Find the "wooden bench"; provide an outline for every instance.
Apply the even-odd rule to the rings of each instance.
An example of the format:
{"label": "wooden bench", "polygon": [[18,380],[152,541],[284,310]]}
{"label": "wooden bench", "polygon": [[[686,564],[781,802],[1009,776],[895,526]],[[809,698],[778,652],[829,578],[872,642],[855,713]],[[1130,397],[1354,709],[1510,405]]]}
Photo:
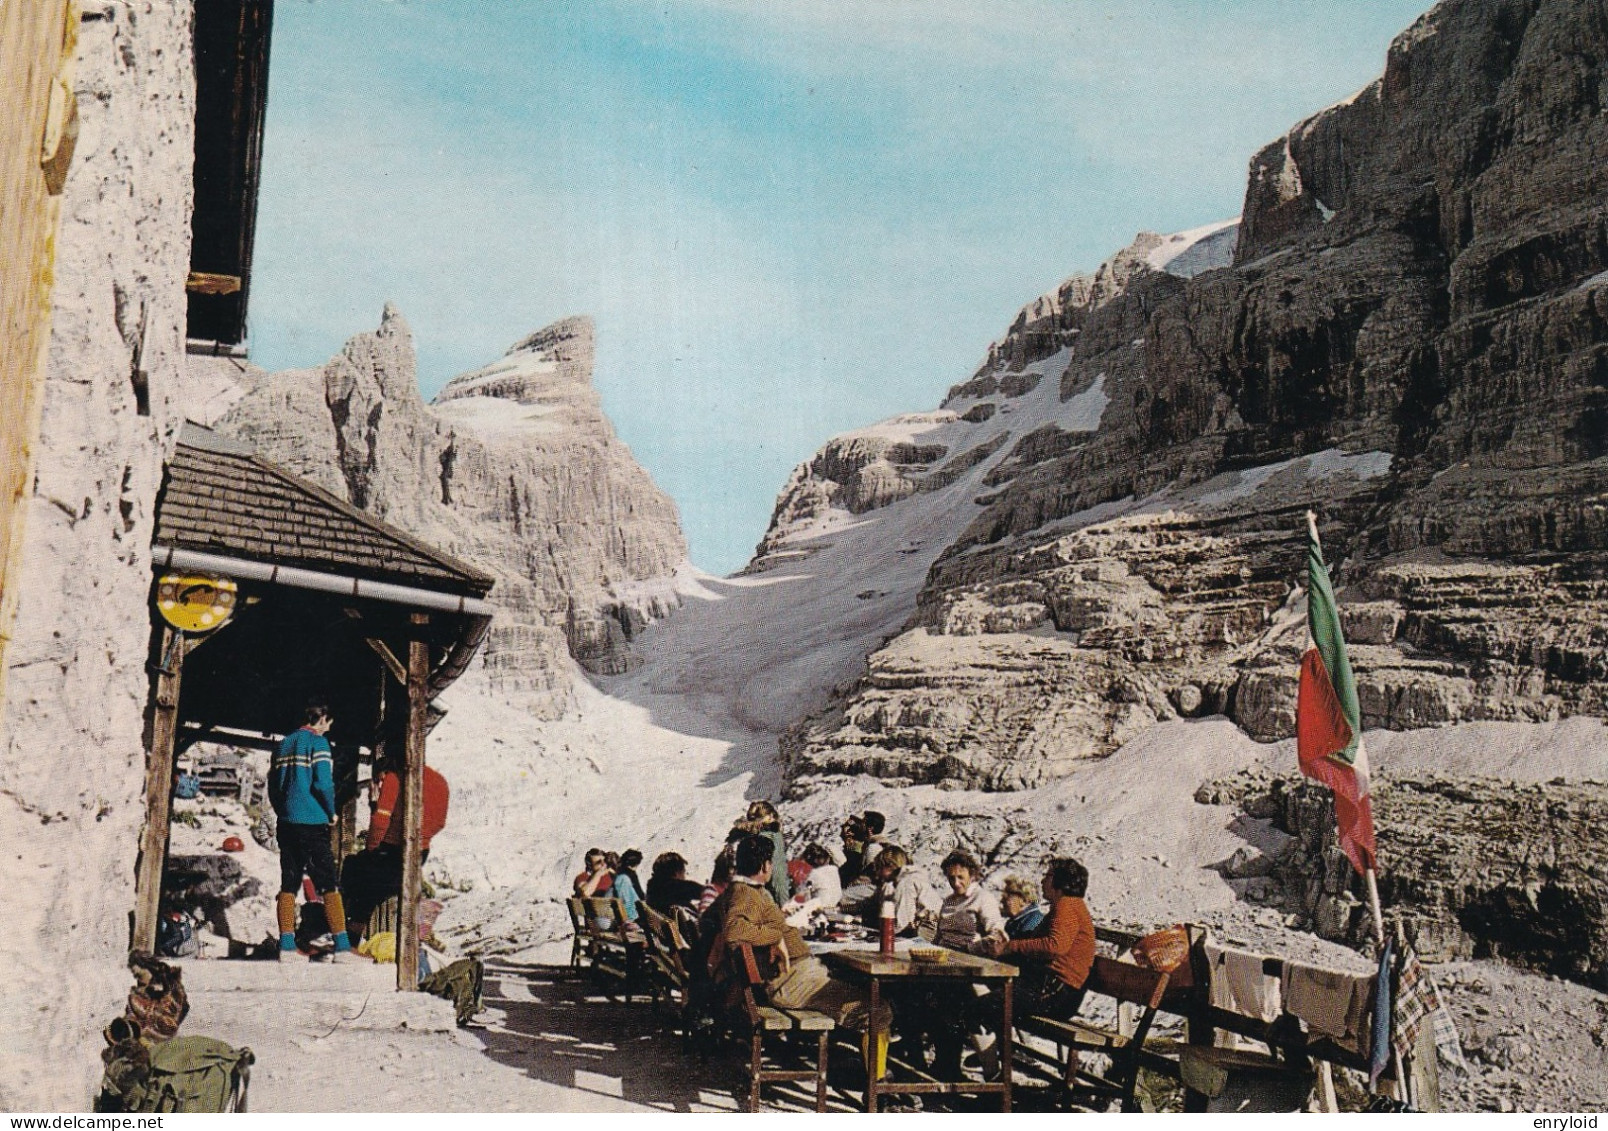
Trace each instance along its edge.
{"label": "wooden bench", "polygon": [[663,996],[680,1007],[686,1004],[691,980],[689,966],[692,959],[691,948],[685,940],[675,919],[664,915],[644,904],[642,908],[647,942],[646,954],[650,965],[651,986],[655,1003]]}
{"label": "wooden bench", "polygon": [[[759,1112],[762,1084],[777,1082],[814,1082],[816,1112],[826,1111],[828,1043],[836,1024],[832,1017],[811,1009],[774,1007],[769,1004],[766,985],[757,956],[747,943],[731,946],[727,960],[732,1006],[728,1011],[728,1021],[746,1051],[745,1076],[748,1086],[748,1112]],[[796,1068],[779,1067],[774,1054],[779,1051],[801,1066]],[[771,1056],[767,1057],[766,1038],[772,1038]]]}
{"label": "wooden bench", "polygon": [[581,920],[585,935],[584,951],[593,972],[612,979],[620,986],[623,997],[628,1004],[640,982],[644,963],[645,939],[634,931],[626,919],[622,900],[610,897],[589,897],[576,900],[581,904]]}
{"label": "wooden bench", "polygon": [[[1367,1072],[1367,1061],[1325,1038],[1313,1039],[1293,1016],[1266,1021],[1214,1007],[1210,1002],[1211,967],[1203,948],[1208,936],[1205,927],[1189,924],[1190,960],[1171,975],[1159,1010],[1186,1019],[1187,1042],[1151,1038],[1137,1055],[1141,1067],[1182,1083],[1185,1112],[1207,1112],[1220,1105],[1237,1106],[1236,1096],[1258,1095],[1267,1101],[1252,1110],[1286,1110],[1289,1097],[1312,1087],[1315,1059]],[[1123,951],[1131,949],[1142,936],[1097,926],[1096,939]],[[1267,1052],[1217,1047],[1218,1032],[1225,1031],[1266,1045]],[[1270,957],[1264,961],[1264,973],[1274,978],[1282,974],[1283,961]]]}
{"label": "wooden bench", "polygon": [[[1168,975],[1102,956],[1096,956],[1085,984],[1086,995],[1099,995],[1140,1007],[1132,1033],[1125,1034],[1077,1019],[1030,1015],[1018,1019],[1014,1025],[1019,1031],[1055,1042],[1058,1054],[1053,1057],[1019,1041],[1015,1046],[1022,1070],[1058,1085],[1067,1100],[1081,1104],[1108,1104],[1112,1099],[1119,1100],[1124,1113],[1139,1110],[1135,1096],[1139,1069],[1144,1066],[1147,1036],[1167,989]],[[1084,1054],[1099,1054],[1109,1060],[1109,1068],[1103,1073],[1094,1072],[1083,1060]]]}

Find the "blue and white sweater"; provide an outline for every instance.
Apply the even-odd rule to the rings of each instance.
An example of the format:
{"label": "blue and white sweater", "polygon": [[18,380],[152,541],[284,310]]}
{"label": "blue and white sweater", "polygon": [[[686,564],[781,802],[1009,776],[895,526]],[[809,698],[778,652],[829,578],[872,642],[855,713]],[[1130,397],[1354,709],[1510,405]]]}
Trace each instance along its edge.
{"label": "blue and white sweater", "polygon": [[331,748],[326,738],[305,727],[286,736],[272,760],[269,776],[269,798],[278,820],[292,824],[327,825],[335,821],[336,811]]}

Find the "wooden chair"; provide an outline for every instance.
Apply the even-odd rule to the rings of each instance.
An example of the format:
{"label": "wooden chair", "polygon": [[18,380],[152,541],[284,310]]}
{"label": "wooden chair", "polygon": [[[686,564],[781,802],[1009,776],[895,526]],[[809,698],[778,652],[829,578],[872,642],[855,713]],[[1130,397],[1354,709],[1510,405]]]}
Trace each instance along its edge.
{"label": "wooden chair", "polygon": [[583,900],[579,897],[569,897],[566,902],[572,926],[572,951],[569,964],[572,969],[578,970],[583,966],[582,958],[589,958],[589,934],[586,922],[586,912]]}
{"label": "wooden chair", "polygon": [[[749,944],[732,945],[728,953],[729,988],[734,999],[729,1019],[747,1054],[745,1074],[748,1085],[748,1112],[759,1112],[762,1084],[776,1082],[814,1082],[816,1112],[825,1112],[829,1038],[836,1025],[831,1017],[811,1009],[770,1007],[768,994],[759,961]],[[775,1054],[779,1052],[783,1058],[800,1064],[797,1068],[778,1067]],[[778,1038],[772,1043],[771,1056],[767,1058],[766,1037]],[[814,1035],[813,1064],[811,1062],[810,1036]]]}
{"label": "wooden chair", "polygon": [[[1015,1023],[1018,1030],[1055,1042],[1060,1055],[1052,1057],[1018,1041],[1015,1051],[1028,1062],[1021,1065],[1030,1073],[1060,1084],[1068,1101],[1102,1108],[1115,1098],[1125,1113],[1139,1110],[1135,1093],[1149,1031],[1167,990],[1168,975],[1097,955],[1085,984],[1086,994],[1096,994],[1139,1006],[1132,1033],[1126,1034],[1079,1020],[1027,1015]],[[1103,1073],[1093,1071],[1086,1063],[1085,1054],[1105,1056],[1110,1065]]]}
{"label": "wooden chair", "polygon": [[645,940],[632,932],[625,915],[623,901],[610,897],[581,898],[590,966],[593,971],[617,981],[628,1005],[639,981]]}
{"label": "wooden chair", "polygon": [[685,1004],[690,978],[688,967],[689,950],[681,936],[676,922],[644,904],[642,909],[647,937],[647,956],[651,966],[652,986],[655,1003],[662,992],[679,1006]]}

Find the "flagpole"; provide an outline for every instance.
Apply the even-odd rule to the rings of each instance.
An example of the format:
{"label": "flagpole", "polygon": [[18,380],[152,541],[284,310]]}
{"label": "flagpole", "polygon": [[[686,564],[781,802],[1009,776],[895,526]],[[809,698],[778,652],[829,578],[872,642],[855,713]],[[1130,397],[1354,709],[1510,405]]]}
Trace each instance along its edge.
{"label": "flagpole", "polygon": [[[1383,954],[1385,943],[1385,930],[1375,868],[1370,865],[1364,872],[1365,885],[1377,954]],[[1410,1102],[1410,1090],[1401,1057],[1392,1040],[1391,1058],[1400,1098],[1403,1102]],[[1314,509],[1307,509],[1306,514],[1310,540],[1313,544],[1321,546]],[[1393,1023],[1391,1029],[1393,1035],[1394,1027]]]}

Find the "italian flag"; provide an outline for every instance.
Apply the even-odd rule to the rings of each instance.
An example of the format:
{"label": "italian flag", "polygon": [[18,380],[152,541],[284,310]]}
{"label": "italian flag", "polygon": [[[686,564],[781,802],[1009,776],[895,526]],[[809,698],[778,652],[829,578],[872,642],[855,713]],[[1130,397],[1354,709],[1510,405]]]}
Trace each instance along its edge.
{"label": "italian flag", "polygon": [[1314,516],[1308,512],[1308,622],[1313,644],[1302,659],[1297,708],[1297,743],[1300,768],[1305,775],[1329,787],[1334,795],[1340,846],[1359,874],[1374,870],[1376,861],[1376,844],[1369,792],[1368,760],[1361,738],[1360,713],[1353,674],[1348,660],[1331,582],[1323,558]]}

